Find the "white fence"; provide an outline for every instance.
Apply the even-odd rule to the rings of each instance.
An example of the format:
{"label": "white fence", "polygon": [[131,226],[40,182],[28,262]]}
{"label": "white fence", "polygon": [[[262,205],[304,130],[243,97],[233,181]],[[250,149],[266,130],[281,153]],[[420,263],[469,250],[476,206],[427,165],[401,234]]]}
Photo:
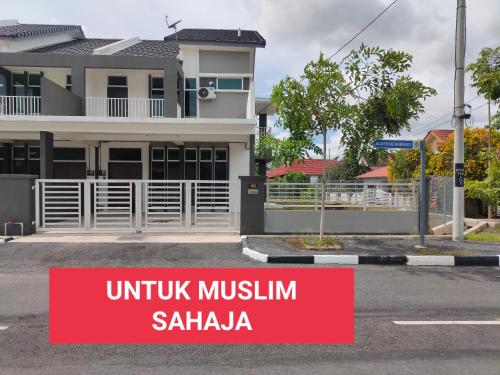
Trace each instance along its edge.
{"label": "white fence", "polygon": [[[412,183],[383,183],[371,184],[356,182],[333,182],[326,184],[325,199],[326,197],[326,207],[331,208],[362,208],[366,210],[371,207],[383,207],[392,209],[409,210],[415,210],[418,206],[418,190],[416,185]],[[267,199],[266,208],[271,209],[289,209],[293,208],[310,209],[317,209],[321,207],[322,183],[290,183],[272,182],[267,184]]]}
{"label": "white fence", "polygon": [[239,181],[185,181],[163,180],[67,180],[41,179],[36,181],[35,189],[36,203],[36,231],[67,230],[131,229],[141,230],[239,230],[240,198],[240,188]]}
{"label": "white fence", "polygon": [[93,97],[87,97],[85,100],[86,116],[109,117],[119,117],[142,118],[151,118],[164,117],[164,99],[132,98],[115,98]]}
{"label": "white fence", "polygon": [[40,115],[41,111],[41,96],[0,96],[0,115],[16,115],[31,116]]}

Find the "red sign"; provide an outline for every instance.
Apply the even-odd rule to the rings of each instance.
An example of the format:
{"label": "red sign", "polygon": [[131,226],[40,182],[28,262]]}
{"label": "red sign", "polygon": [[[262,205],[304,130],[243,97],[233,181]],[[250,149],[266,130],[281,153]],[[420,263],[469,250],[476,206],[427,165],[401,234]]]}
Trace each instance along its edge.
{"label": "red sign", "polygon": [[352,344],[354,340],[354,270],[347,268],[278,268],[266,269],[244,268],[155,269],[125,268],[98,268],[78,269],[51,268],[50,273],[50,324],[49,342],[53,344],[158,344],[163,343],[212,344]]}

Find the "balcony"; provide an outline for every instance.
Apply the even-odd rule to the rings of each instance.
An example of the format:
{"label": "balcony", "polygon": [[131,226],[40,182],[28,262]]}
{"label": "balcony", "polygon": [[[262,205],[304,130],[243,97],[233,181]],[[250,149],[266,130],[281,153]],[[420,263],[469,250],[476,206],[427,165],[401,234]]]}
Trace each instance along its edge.
{"label": "balcony", "polygon": [[0,96],[0,115],[15,116],[36,116],[41,114],[41,96]]}
{"label": "balcony", "polygon": [[123,118],[127,117],[132,118],[160,118],[165,116],[165,103],[164,99],[132,98],[115,98],[93,97],[87,97],[85,100],[85,109],[86,116],[99,117],[119,117]]}

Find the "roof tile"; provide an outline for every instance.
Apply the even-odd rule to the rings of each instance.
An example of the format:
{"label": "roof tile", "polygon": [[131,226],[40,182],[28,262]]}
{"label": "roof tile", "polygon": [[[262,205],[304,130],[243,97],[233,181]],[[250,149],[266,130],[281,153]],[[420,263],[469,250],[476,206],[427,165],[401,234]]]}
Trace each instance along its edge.
{"label": "roof tile", "polygon": [[83,37],[83,32],[80,25],[57,25],[35,24],[15,24],[13,25],[0,26],[0,37],[5,37],[18,38],[48,34],[69,31],[79,31]]}
{"label": "roof tile", "polygon": [[182,29],[176,33],[166,36],[165,40],[175,41],[177,36],[178,42],[199,42],[216,43],[231,44],[254,45],[258,47],[265,47],[266,43],[265,39],[256,31],[248,30],[241,30],[241,36],[238,36],[238,30],[234,29],[230,30],[224,29]]}
{"label": "roof tile", "polygon": [[329,159],[325,161],[322,159],[307,159],[303,160],[297,160],[292,163],[289,167],[285,166],[281,166],[270,170],[267,173],[267,177],[271,178],[283,176],[289,173],[301,172],[307,175],[315,175],[319,176],[323,174],[324,166],[330,166],[338,163],[338,161]]}

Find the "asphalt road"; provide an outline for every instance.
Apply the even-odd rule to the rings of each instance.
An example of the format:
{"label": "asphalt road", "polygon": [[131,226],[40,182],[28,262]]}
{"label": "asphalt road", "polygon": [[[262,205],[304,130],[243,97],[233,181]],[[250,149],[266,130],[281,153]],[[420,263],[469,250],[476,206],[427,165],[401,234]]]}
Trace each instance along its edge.
{"label": "asphalt road", "polygon": [[[212,267],[273,267],[243,258],[238,244],[125,244],[10,244],[0,247],[0,325],[10,325],[8,329],[0,331],[0,374],[269,374],[500,374],[500,326],[396,326],[393,320],[500,320],[500,273],[499,268],[361,266],[356,267],[356,344],[352,346],[318,345],[155,345],[62,345],[52,346],[48,344],[48,266],[67,266]],[[304,265],[304,267],[317,267],[321,265]]]}

